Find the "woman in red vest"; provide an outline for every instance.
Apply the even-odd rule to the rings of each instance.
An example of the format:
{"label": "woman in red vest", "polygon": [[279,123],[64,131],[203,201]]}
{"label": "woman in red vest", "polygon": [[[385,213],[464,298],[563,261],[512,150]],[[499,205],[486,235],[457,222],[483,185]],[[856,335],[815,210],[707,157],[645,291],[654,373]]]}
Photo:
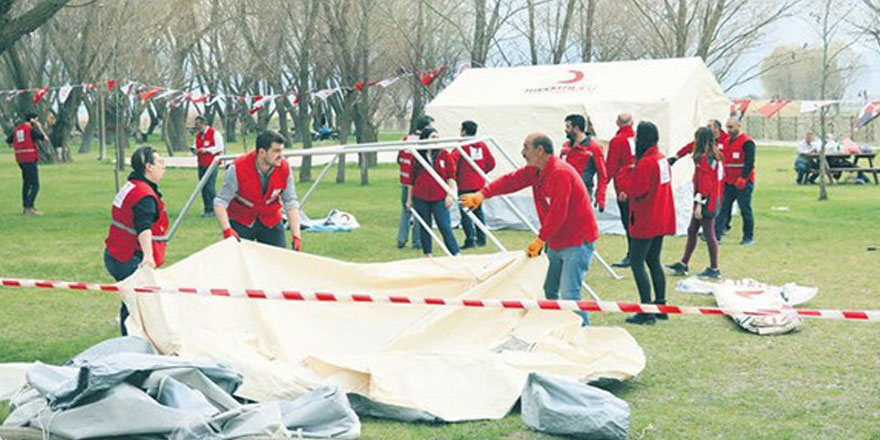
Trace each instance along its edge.
{"label": "woman in red vest", "polygon": [[[111,223],[105,243],[104,262],[108,271],[115,280],[120,281],[128,277],[140,267],[158,268],[163,264],[166,246],[165,242],[155,240],[166,233],[168,226],[168,220],[161,194],[158,189],[158,184],[165,172],[165,164],[158,152],[150,146],[137,148],[133,153],[131,159],[132,172],[113,200],[111,211]],[[124,303],[120,312],[121,335],[126,336],[125,322],[128,312]]]}
{"label": "woman in red vest", "polygon": [[[657,146],[659,138],[657,127],[653,123],[645,121],[638,124],[635,143],[636,151],[636,164],[621,169],[622,178],[616,179],[622,186],[618,197],[629,201],[629,230],[631,238],[631,266],[638,290],[641,303],[665,304],[665,277],[660,259],[662,248],[663,236],[675,234],[675,216],[671,185],[672,179],[671,169],[668,162]],[[653,324],[657,318],[666,319],[666,314],[657,314],[640,313],[626,319],[626,322],[634,324]],[[645,267],[646,263],[650,272],[650,281]],[[652,283],[654,291],[653,302],[651,296]]]}
{"label": "woman in red vest", "polygon": [[[457,255],[460,250],[456,239],[452,231],[449,210],[454,202],[453,197],[449,194],[437,183],[429,172],[423,168],[421,162],[415,158],[412,165],[413,181],[413,187],[407,201],[407,208],[414,208],[417,213],[430,228],[433,219],[441,233],[446,247],[452,255]],[[455,165],[451,159],[450,155],[445,149],[437,148],[429,150],[419,150],[418,153],[424,161],[431,165],[436,173],[451,187],[453,192],[457,191]],[[424,227],[420,231],[423,254],[432,255],[432,241],[429,233]],[[420,140],[440,137],[434,128],[428,127],[420,133]]]}
{"label": "woman in red vest", "polygon": [[23,214],[30,216],[43,214],[34,208],[34,203],[39,191],[39,179],[37,163],[39,158],[37,141],[47,139],[40,124],[36,113],[28,113],[25,117],[25,121],[14,129],[12,133],[7,137],[6,142],[14,148],[15,158],[21,170],[22,180],[22,194]]}
{"label": "woman in red vest", "polygon": [[720,272],[718,266],[718,245],[715,233],[715,218],[720,209],[722,180],[724,171],[721,162],[721,153],[714,138],[712,131],[707,127],[700,127],[695,134],[693,157],[695,166],[693,179],[694,191],[694,198],[693,215],[688,230],[688,237],[686,247],[681,261],[665,266],[680,276],[685,276],[688,272],[688,263],[697,243],[698,232],[701,227],[705,231],[710,260],[710,266],[697,276],[716,279],[720,278]]}

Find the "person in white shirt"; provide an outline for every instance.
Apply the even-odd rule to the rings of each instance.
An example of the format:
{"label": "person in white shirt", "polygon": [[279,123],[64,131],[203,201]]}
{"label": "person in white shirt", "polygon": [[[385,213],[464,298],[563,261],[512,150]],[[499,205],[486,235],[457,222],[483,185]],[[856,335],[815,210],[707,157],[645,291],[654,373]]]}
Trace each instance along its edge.
{"label": "person in white shirt", "polygon": [[[197,157],[199,181],[201,180],[216,157],[225,152],[225,144],[222,135],[209,125],[205,117],[200,115],[195,118],[195,124],[197,132],[193,147],[190,148]],[[208,178],[205,185],[202,189],[202,195],[204,207],[204,212],[202,217],[214,217],[213,201],[216,196],[216,180],[218,164],[214,169]]]}
{"label": "person in white shirt", "polygon": [[814,154],[819,151],[820,146],[818,142],[814,140],[812,132],[807,132],[805,138],[798,146],[794,167],[797,173],[796,184],[804,184],[808,183],[808,173],[810,169],[818,169],[817,164],[814,158],[810,157],[811,154]]}

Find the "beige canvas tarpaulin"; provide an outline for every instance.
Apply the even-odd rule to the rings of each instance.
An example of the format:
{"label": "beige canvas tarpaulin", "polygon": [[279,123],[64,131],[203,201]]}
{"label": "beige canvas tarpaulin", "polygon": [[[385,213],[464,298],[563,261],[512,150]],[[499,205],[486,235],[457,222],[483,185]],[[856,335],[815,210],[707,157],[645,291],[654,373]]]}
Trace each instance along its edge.
{"label": "beige canvas tarpaulin", "polygon": [[[256,400],[292,398],[321,385],[334,385],[385,404],[415,409],[448,421],[503,418],[518,399],[529,372],[549,373],[577,380],[605,378],[624,380],[637,375],[645,366],[644,351],[624,328],[580,328],[578,317],[568,312],[473,309],[383,304],[322,303],[209,297],[191,295],[126,293],[124,299],[132,314],[126,324],[131,334],[150,340],[162,354],[207,356],[230,363],[245,376],[237,395]],[[546,258],[528,259],[520,252],[445,258],[423,258],[382,263],[352,263],[230,239],[212,245],[167,268],[155,271],[141,270],[121,284],[131,286],[254,288],[453,298],[541,298]]]}

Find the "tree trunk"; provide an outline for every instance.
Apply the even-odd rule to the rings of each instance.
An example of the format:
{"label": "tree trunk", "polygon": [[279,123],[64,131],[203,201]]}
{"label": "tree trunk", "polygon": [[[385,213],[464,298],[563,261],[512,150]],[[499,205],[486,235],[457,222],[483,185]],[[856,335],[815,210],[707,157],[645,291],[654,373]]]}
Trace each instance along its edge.
{"label": "tree trunk", "polygon": [[24,36],[32,32],[49,20],[70,1],[68,0],[42,0],[26,12],[11,20],[10,14],[14,1],[6,0],[0,2],[0,20],[3,24],[0,28],[0,54],[11,48],[14,43]]}

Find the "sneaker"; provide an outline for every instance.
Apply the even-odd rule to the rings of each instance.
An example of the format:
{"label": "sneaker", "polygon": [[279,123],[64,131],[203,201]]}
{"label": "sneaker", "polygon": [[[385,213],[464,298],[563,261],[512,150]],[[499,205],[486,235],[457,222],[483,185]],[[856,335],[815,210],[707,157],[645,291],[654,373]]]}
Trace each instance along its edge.
{"label": "sneaker", "polygon": [[476,242],[476,246],[479,247],[485,247],[487,243],[486,240],[477,240]]}
{"label": "sneaker", "polygon": [[211,218],[215,217],[215,215],[213,211],[208,211],[210,212],[204,212],[201,217],[204,218]]}
{"label": "sneaker", "polygon": [[631,263],[630,258],[628,255],[621,260],[612,264],[613,267],[621,268],[625,268],[630,267]]}
{"label": "sneaker", "polygon": [[472,241],[465,241],[461,249],[462,250],[473,248],[475,247],[475,243]]}
{"label": "sneaker", "polygon": [[[664,313],[657,313],[655,314],[654,315],[655,319],[660,320],[668,320],[668,314]],[[654,304],[659,306],[662,305],[666,305],[665,301],[661,302],[655,302]]]}
{"label": "sneaker", "polygon": [[646,313],[638,313],[625,319],[626,323],[638,325],[652,325],[656,323],[656,318],[654,314]]}
{"label": "sneaker", "polygon": [[750,246],[754,244],[754,240],[751,238],[744,238],[740,243],[740,245],[746,246]]}
{"label": "sneaker", "polygon": [[412,247],[413,250],[421,250],[422,248],[421,244],[413,244]]}
{"label": "sneaker", "polygon": [[665,265],[666,268],[674,272],[674,275],[679,276],[687,276],[688,270],[688,266],[681,262],[676,262],[676,263]]}
{"label": "sneaker", "polygon": [[697,277],[702,278],[720,279],[721,278],[721,274],[720,270],[713,268],[706,268],[705,270],[697,274]]}
{"label": "sneaker", "polygon": [[397,242],[397,249],[403,249],[406,245],[406,243]]}

